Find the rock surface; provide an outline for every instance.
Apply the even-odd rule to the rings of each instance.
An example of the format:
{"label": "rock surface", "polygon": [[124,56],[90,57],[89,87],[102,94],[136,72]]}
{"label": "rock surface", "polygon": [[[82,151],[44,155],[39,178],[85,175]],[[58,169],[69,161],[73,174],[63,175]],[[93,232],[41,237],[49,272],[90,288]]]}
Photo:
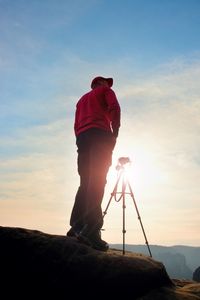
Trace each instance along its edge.
{"label": "rock surface", "polygon": [[[128,295],[132,299],[143,299],[148,300],[155,299],[200,299],[200,284],[192,282],[185,284],[170,279],[163,264],[151,258],[141,254],[127,253],[123,256],[120,250],[111,249],[106,253],[95,250],[78,242],[76,239],[58,235],[53,235],[30,229],[9,227],[0,227],[0,245],[1,285],[2,287],[1,292],[6,294],[7,297],[12,296],[19,297],[40,296],[50,297],[53,295],[60,299],[66,299],[72,293],[73,297],[79,296],[93,298],[97,296],[113,295],[111,296]],[[186,294],[190,298],[184,298]]]}

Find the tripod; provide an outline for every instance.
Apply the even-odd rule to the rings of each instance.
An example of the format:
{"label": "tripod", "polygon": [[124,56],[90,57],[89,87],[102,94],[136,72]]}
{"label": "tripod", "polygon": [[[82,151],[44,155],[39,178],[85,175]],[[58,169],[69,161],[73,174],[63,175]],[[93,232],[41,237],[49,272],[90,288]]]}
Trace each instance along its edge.
{"label": "tripod", "polygon": [[[118,202],[122,199],[123,217],[123,231],[122,229],[123,237],[123,256],[125,253],[125,235],[126,231],[125,226],[125,210],[126,206],[125,201],[125,196],[126,194],[130,195],[133,201],[136,211],[142,230],[149,253],[150,257],[152,257],[151,251],[149,246],[145,232],[139,212],[135,199],[131,186],[128,180],[124,175],[125,169],[124,165],[128,163],[130,163],[130,159],[127,157],[122,157],[118,159],[118,164],[116,168],[119,172],[119,174],[115,185],[105,210],[103,213],[103,218],[107,213],[108,209],[112,199],[114,196],[115,201]],[[120,180],[122,184],[121,190],[122,191],[118,192],[118,187]],[[128,185],[129,191],[127,192],[126,193],[126,189]],[[120,194],[119,198],[117,198],[117,194]]]}

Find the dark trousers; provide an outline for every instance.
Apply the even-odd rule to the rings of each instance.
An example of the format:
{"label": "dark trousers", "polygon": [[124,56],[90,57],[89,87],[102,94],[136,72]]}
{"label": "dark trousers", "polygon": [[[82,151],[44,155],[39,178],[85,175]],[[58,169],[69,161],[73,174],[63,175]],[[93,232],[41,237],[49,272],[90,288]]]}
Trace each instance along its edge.
{"label": "dark trousers", "polygon": [[84,132],[79,135],[76,142],[77,146],[78,157],[77,162],[80,179],[80,185],[77,191],[74,204],[71,215],[70,221],[70,225],[79,230],[83,228],[86,224],[91,232],[98,230],[100,230],[103,225],[103,218],[101,204],[103,199],[105,184],[106,186],[106,179],[107,173],[112,162],[112,154],[116,140],[111,133],[96,128],[92,128]]}

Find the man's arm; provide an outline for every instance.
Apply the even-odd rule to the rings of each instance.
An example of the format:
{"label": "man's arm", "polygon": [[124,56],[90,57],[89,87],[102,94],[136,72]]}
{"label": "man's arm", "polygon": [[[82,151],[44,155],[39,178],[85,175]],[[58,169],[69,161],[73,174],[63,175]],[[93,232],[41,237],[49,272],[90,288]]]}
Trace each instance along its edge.
{"label": "man's arm", "polygon": [[113,90],[109,88],[106,92],[106,99],[108,107],[108,111],[110,116],[111,126],[113,131],[113,135],[117,138],[120,125],[121,113],[121,109],[119,103],[115,94]]}

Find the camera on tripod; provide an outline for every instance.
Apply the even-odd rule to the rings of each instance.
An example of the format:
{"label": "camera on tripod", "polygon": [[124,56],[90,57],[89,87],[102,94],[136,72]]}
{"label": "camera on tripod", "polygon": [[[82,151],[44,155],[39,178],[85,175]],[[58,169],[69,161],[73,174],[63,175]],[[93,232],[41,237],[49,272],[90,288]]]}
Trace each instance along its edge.
{"label": "camera on tripod", "polygon": [[124,165],[131,162],[129,157],[120,157],[118,160],[119,164]]}
{"label": "camera on tripod", "polygon": [[116,170],[119,170],[124,168],[124,165],[128,164],[126,163],[131,163],[131,161],[129,157],[121,157],[118,159],[118,163],[116,167]]}
{"label": "camera on tripod", "polygon": [[[125,197],[126,195],[130,195],[133,201],[136,211],[142,230],[149,253],[150,257],[152,257],[151,251],[147,239],[139,212],[131,186],[127,177],[125,173],[123,172],[127,170],[126,169],[125,165],[131,163],[131,161],[129,157],[121,157],[118,159],[118,163],[115,170],[119,171],[118,174],[117,180],[114,187],[113,192],[112,190],[111,195],[105,210],[103,213],[103,218],[107,213],[107,211],[113,197],[116,202],[118,202],[122,199],[123,217],[123,227],[122,231],[123,235],[123,254],[125,254],[125,235],[126,231],[125,224],[125,210],[126,206],[125,201]],[[121,182],[121,188],[122,189],[118,190],[118,186]],[[128,186],[129,191],[125,191]]]}

